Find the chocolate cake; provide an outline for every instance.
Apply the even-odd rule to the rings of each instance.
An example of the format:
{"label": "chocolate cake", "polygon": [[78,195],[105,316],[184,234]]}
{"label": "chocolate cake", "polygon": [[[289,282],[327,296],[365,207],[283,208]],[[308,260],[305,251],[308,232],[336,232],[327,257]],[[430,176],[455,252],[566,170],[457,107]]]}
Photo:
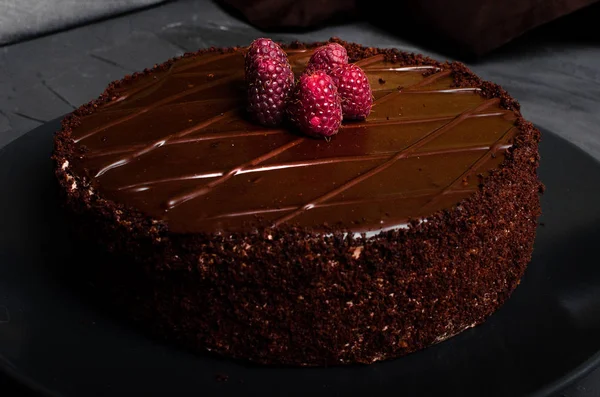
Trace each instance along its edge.
{"label": "chocolate cake", "polygon": [[[532,255],[542,186],[537,177],[539,131],[521,117],[518,103],[496,84],[482,81],[461,63],[445,63],[392,49],[369,48],[332,39],[346,47],[349,57],[367,73],[374,95],[373,111],[365,121],[346,122],[330,141],[303,136],[288,126],[267,129],[250,121],[244,111],[244,48],[212,48],[190,53],[112,83],[100,97],[66,116],[56,137],[53,158],[68,217],[82,242],[112,258],[101,266],[81,264],[94,277],[95,294],[111,301],[150,332],[190,348],[270,364],[311,365],[366,363],[398,357],[444,340],[483,321],[503,304],[518,284]],[[294,44],[284,46],[295,73],[300,73],[315,47],[324,43]]]}

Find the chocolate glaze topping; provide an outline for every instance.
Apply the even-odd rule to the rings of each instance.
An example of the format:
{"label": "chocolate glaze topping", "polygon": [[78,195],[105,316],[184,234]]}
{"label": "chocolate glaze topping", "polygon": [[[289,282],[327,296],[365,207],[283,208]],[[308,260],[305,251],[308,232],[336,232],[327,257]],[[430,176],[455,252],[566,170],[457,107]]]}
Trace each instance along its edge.
{"label": "chocolate glaze topping", "polygon": [[[477,175],[499,166],[517,131],[515,113],[500,106],[500,98],[488,99],[481,95],[479,87],[456,86],[452,70],[441,65],[398,65],[388,53],[375,54],[356,61],[368,75],[376,100],[371,114],[365,122],[345,122],[340,132],[329,142],[299,135],[286,125],[280,129],[268,129],[247,120],[244,110],[243,50],[222,53],[210,52],[177,61],[154,73],[139,76],[115,90],[112,101],[98,106],[92,114],[82,117],[71,137],[84,153],[72,164],[76,172],[87,177],[104,197],[140,210],[156,219],[165,220],[173,232],[210,232],[250,230],[259,224],[276,225],[291,223],[318,230],[329,225],[360,233],[405,226],[410,218],[424,218],[440,209],[449,208],[474,192],[479,184]],[[313,51],[308,49],[287,49],[295,73],[300,74]]]}
{"label": "chocolate glaze topping", "polygon": [[[521,116],[518,103],[496,84],[482,81],[461,63],[443,64],[422,56],[389,49],[370,48],[333,39],[345,46],[351,59],[367,68],[378,102],[367,122],[348,125],[330,142],[305,138],[286,129],[263,129],[244,120],[240,49],[203,49],[113,82],[101,96],[67,116],[55,138],[53,160],[69,223],[82,249],[81,262],[68,267],[73,279],[114,309],[155,335],[194,350],[212,352],[268,364],[325,365],[372,362],[401,356],[444,340],[482,322],[505,302],[518,284],[531,257],[540,208],[539,193],[544,189],[537,177],[539,131]],[[286,45],[297,71],[315,46],[325,43]],[[397,228],[405,218],[428,214],[425,222],[410,221],[407,228]],[[259,216],[278,227],[251,228]],[[345,231],[392,228],[370,236]]]}

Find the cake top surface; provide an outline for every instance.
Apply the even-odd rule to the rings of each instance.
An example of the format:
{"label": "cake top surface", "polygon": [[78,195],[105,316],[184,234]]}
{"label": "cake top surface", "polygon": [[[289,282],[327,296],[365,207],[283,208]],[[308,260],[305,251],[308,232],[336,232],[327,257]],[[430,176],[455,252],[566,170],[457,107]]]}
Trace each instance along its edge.
{"label": "cake top surface", "polygon": [[[172,232],[202,232],[243,231],[261,225],[295,224],[317,230],[333,227],[360,232],[372,232],[404,226],[411,219],[425,217],[440,209],[450,208],[476,191],[480,182],[479,175],[498,167],[517,132],[517,113],[502,107],[499,98],[485,98],[477,86],[457,85],[452,68],[432,62],[399,63],[384,53],[355,59],[367,74],[374,94],[373,110],[366,121],[344,122],[339,133],[328,142],[298,134],[289,128],[266,128],[249,121],[245,113],[243,50],[226,52],[207,52],[170,62],[150,72],[127,79],[113,89],[111,99],[80,119],[71,136],[82,154],[73,159],[74,172],[86,177],[103,197],[136,209],[158,220],[164,220]],[[294,72],[299,75],[310,57],[312,49],[286,49]]]}

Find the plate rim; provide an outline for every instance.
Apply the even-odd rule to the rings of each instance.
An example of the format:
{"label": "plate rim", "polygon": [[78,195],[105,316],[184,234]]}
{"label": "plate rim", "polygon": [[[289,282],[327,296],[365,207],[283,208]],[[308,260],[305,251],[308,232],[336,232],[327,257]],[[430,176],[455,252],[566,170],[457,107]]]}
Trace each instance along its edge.
{"label": "plate rim", "polygon": [[[588,375],[596,369],[600,367],[600,349],[581,363],[570,370],[560,377],[527,394],[528,397],[550,397],[562,391],[569,386]],[[9,382],[13,382],[33,393],[41,397],[67,397],[63,393],[52,390],[30,376],[22,372],[16,367],[0,352],[0,375],[9,378]],[[32,134],[55,123],[60,122],[64,116],[61,116],[44,123],[28,131],[0,148],[0,154],[19,141],[26,140]],[[535,127],[539,129],[542,133],[542,137],[546,134],[550,134],[558,138],[566,144],[600,164],[600,161],[572,142],[544,127],[536,124]]]}
{"label": "plate rim", "polygon": [[41,383],[35,380],[31,377],[20,372],[15,366],[11,364],[9,360],[0,353],[0,374],[9,378],[9,382],[14,382],[20,387],[26,388],[28,391],[36,394],[41,397],[65,397],[64,394],[54,391],[41,384]]}
{"label": "plate rim", "polygon": [[[578,366],[568,372],[563,376],[532,393],[528,397],[549,397],[562,391],[573,383],[591,373],[600,366],[600,351],[598,351]],[[26,388],[42,397],[65,397],[64,394],[54,391],[46,387],[31,377],[20,372],[0,353],[0,372],[21,386]]]}

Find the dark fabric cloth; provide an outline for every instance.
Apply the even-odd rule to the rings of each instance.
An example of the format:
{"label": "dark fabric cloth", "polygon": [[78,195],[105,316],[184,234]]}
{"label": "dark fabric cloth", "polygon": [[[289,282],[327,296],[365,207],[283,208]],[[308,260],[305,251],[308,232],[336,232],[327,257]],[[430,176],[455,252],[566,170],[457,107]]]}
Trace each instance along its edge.
{"label": "dark fabric cloth", "polygon": [[354,18],[358,10],[357,4],[359,0],[235,0],[220,0],[222,4],[238,11],[251,23],[257,27],[267,30],[275,30],[285,28],[298,29],[315,27],[330,21],[341,21],[347,18]]}
{"label": "dark fabric cloth", "polygon": [[444,36],[445,39],[460,49],[476,55],[481,55],[493,50],[532,29],[596,2],[597,0],[466,0],[457,1],[436,0],[406,1],[406,16],[414,19],[414,22],[422,26],[429,26]]}
{"label": "dark fabric cloth", "polygon": [[0,46],[12,43],[53,31],[63,29],[113,15],[164,2],[166,0],[0,0]]}
{"label": "dark fabric cloth", "polygon": [[251,23],[261,29],[270,30],[296,28],[308,29],[333,20],[341,20],[352,17],[368,18],[372,22],[403,35],[422,36],[469,55],[481,55],[493,50],[532,29],[598,1],[599,0],[501,0],[397,0],[393,3],[388,0],[218,0],[223,4],[236,10]]}

